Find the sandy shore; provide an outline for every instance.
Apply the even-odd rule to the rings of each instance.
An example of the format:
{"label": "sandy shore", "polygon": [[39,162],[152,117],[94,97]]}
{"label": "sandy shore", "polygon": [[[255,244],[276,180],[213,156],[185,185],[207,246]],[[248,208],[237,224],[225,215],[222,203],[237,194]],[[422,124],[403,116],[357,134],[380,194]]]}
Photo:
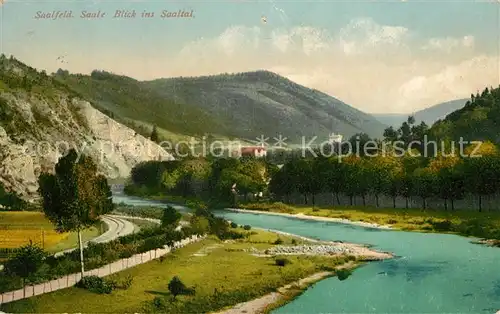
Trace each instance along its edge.
{"label": "sandy shore", "polygon": [[320,221],[341,223],[354,225],[368,228],[385,229],[393,229],[387,225],[381,225],[374,223],[370,223],[358,221],[353,221],[345,219],[328,217],[315,216],[305,215],[301,213],[297,214],[278,213],[274,212],[266,211],[251,210],[231,208],[225,208],[225,210],[236,212],[255,214],[261,214],[281,216],[300,219]]}
{"label": "sandy shore", "polygon": [[[277,290],[279,292],[272,292],[260,298],[250,301],[238,304],[229,310],[222,311],[212,314],[254,314],[263,313],[269,306],[274,304],[281,300],[286,295],[290,293],[295,294],[299,294],[297,288],[304,289],[314,283],[331,276],[335,273],[332,272],[320,272],[282,287]],[[350,262],[336,267],[336,269],[353,268],[356,264]]]}

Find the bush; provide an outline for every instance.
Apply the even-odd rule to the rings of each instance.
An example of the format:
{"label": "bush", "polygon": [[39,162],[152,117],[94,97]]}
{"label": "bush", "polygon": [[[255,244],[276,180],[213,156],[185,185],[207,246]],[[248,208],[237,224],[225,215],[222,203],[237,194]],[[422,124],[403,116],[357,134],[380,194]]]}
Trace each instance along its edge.
{"label": "bush", "polygon": [[180,220],[181,220],[182,216],[176,209],[171,206],[166,206],[168,207],[164,210],[163,215],[161,219],[161,223],[162,227],[172,226],[175,227],[178,225]]}
{"label": "bush", "polygon": [[234,222],[231,222],[231,228],[237,228],[238,226],[239,225]]}
{"label": "bush", "polygon": [[139,247],[139,252],[142,253],[164,247],[166,241],[164,237],[160,236],[156,236],[158,237],[154,237],[146,239],[143,244]]}
{"label": "bush", "polygon": [[158,297],[158,296],[153,299],[153,305],[155,309],[159,311],[163,311],[166,309],[167,305],[167,304],[165,300],[163,297]]}
{"label": "bush", "polygon": [[205,217],[201,216],[192,216],[190,220],[190,226],[191,226],[194,233],[197,234],[202,235],[207,233],[210,232],[210,224],[209,220]]}
{"label": "bush", "polygon": [[283,267],[289,264],[291,264],[291,261],[285,258],[276,258],[275,260],[275,264],[278,266]]}
{"label": "bush", "polygon": [[25,280],[30,283],[35,283],[45,279],[44,272],[48,268],[43,265],[48,266],[44,262],[48,254],[41,248],[31,243],[18,249],[14,257],[8,260],[5,264],[5,273],[12,276],[17,276]]}
{"label": "bush", "polygon": [[435,230],[438,231],[452,231],[453,223],[449,220],[445,220],[441,221],[437,221],[439,222],[434,221],[432,224]]}
{"label": "bush", "polygon": [[292,245],[296,245],[297,243],[296,239],[292,239],[291,242]]}
{"label": "bush", "polygon": [[110,294],[116,287],[116,283],[113,281],[107,281],[97,276],[88,276],[83,278],[75,285],[79,288],[82,288],[95,293],[102,294]]}
{"label": "bush", "polygon": [[120,288],[121,289],[126,290],[130,288],[133,282],[133,278],[131,275],[127,275],[123,280],[118,283],[115,284],[116,288]]}
{"label": "bush", "polygon": [[245,225],[243,228],[243,229],[249,231],[247,230],[251,230],[251,226],[249,225]]}
{"label": "bush", "polygon": [[352,273],[352,271],[348,269],[340,269],[336,271],[336,274],[339,280],[342,281],[348,278]]}
{"label": "bush", "polygon": [[277,240],[274,241],[273,244],[278,245],[283,244],[283,240],[282,239],[278,237]]}

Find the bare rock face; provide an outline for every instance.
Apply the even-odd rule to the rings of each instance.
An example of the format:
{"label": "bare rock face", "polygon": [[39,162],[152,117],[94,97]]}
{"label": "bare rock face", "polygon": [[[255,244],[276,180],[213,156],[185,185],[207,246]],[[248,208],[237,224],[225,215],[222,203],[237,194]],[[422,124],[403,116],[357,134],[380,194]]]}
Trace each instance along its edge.
{"label": "bare rock face", "polygon": [[57,93],[48,97],[29,93],[4,91],[0,90],[0,113],[8,111],[7,118],[0,119],[0,182],[9,190],[17,192],[20,196],[27,200],[32,200],[38,197],[38,188],[37,179],[40,173],[45,171],[52,172],[57,161],[70,149],[74,148],[80,154],[85,154],[92,157],[97,164],[101,172],[111,179],[124,178],[128,177],[132,168],[140,162],[151,160],[173,160],[172,155],[155,143],[137,133],[133,130],[115,121],[91,106],[89,102],[69,97],[63,93]]}

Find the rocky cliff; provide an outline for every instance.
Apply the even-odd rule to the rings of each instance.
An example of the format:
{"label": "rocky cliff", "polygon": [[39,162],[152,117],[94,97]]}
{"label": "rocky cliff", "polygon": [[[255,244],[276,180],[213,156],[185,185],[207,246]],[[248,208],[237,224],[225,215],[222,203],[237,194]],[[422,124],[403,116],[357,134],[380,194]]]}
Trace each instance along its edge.
{"label": "rocky cliff", "polygon": [[73,93],[42,72],[41,73],[15,60],[2,57],[0,61],[0,181],[8,190],[15,191],[24,198],[29,200],[37,197],[37,178],[41,171],[53,171],[56,163],[60,157],[73,147],[78,153],[92,156],[103,173],[110,179],[123,178],[128,176],[133,166],[143,161],[155,159],[170,160],[173,156],[161,147],[127,127],[115,121],[92,107],[90,103]]}

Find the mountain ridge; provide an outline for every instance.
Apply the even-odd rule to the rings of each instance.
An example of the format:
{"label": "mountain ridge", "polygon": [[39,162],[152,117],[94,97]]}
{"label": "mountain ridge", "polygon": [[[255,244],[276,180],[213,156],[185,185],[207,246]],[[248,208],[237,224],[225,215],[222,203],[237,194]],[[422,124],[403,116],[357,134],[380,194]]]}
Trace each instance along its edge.
{"label": "mountain ridge", "polygon": [[[305,136],[327,136],[331,133],[340,133],[346,136],[350,136],[359,133],[367,133],[374,137],[380,137],[385,126],[369,115],[323,92],[303,86],[275,73],[265,70],[193,77],[165,78],[142,82],[158,92],[164,97],[173,99],[177,102],[184,103],[195,103],[211,114],[226,120],[235,121],[235,129],[245,128],[245,131],[236,132],[239,137],[250,138],[247,130],[256,130],[253,137],[260,135],[273,136],[280,134],[289,137],[299,138]],[[272,128],[263,126],[255,121],[247,121],[256,117],[265,124],[275,126]],[[193,90],[201,91],[198,93],[189,92]]]}
{"label": "mountain ridge", "polygon": [[465,106],[465,104],[469,99],[463,98],[465,99],[457,99],[444,102],[436,104],[413,113],[376,114],[372,114],[375,118],[389,126],[398,127],[406,120],[408,116],[413,116],[417,122],[423,121],[428,125],[432,125],[439,120],[443,119],[449,114]]}

